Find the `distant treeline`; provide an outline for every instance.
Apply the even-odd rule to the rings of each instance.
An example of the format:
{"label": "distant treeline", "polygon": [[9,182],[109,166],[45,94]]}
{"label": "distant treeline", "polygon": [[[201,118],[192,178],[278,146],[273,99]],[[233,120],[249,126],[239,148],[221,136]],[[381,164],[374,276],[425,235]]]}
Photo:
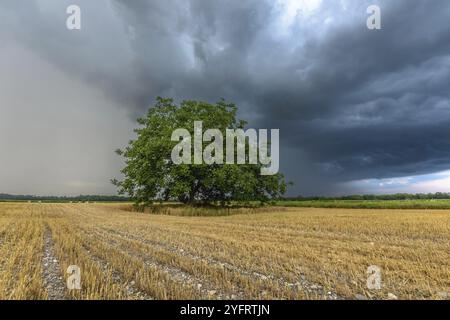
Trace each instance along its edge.
{"label": "distant treeline", "polygon": [[78,202],[78,201],[85,202],[89,201],[90,202],[126,202],[131,200],[127,197],[115,196],[89,195],[82,195],[70,197],[64,196],[44,196],[24,195],[20,195],[0,194],[0,201],[32,201],[55,202],[71,202],[69,201]]}
{"label": "distant treeline", "polygon": [[316,200],[378,200],[421,200],[444,199],[450,199],[450,193],[436,192],[438,193],[416,194],[400,193],[396,194],[380,195],[353,195],[338,197],[327,197],[319,196],[307,197],[301,196],[284,198],[283,200],[309,201]]}
{"label": "distant treeline", "polygon": [[[396,194],[380,195],[351,195],[339,197],[311,196],[285,197],[278,199],[282,201],[316,201],[349,200],[356,200],[360,201],[365,200],[431,200],[435,199],[450,200],[450,193],[436,192],[438,193],[416,194],[400,193]],[[0,201],[32,201],[55,202],[87,202],[85,201],[94,202],[128,202],[132,200],[128,197],[118,196],[90,195],[82,195],[69,197],[67,196],[46,196],[24,195],[13,195],[0,193]]]}

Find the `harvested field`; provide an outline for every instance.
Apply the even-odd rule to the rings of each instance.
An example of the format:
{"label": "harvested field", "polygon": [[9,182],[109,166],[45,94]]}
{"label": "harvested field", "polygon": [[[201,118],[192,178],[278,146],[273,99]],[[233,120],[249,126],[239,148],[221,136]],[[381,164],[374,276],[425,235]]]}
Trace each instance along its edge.
{"label": "harvested field", "polygon": [[[122,204],[70,204],[0,203],[0,298],[5,299],[356,299],[385,299],[394,295],[400,299],[448,299],[450,292],[450,210],[373,210],[351,209],[274,208],[216,217],[181,216],[131,212]],[[366,288],[367,268],[373,264],[381,268],[382,285],[380,290]],[[69,290],[66,286],[68,265],[77,265],[81,270],[81,290]]]}

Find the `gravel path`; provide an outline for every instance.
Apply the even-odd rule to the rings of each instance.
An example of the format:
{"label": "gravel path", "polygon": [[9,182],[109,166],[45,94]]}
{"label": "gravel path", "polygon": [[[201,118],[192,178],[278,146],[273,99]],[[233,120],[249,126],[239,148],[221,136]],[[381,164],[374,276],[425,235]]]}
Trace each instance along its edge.
{"label": "gravel path", "polygon": [[65,291],[66,293],[66,285],[62,276],[59,262],[54,254],[52,234],[48,226],[44,235],[44,253],[42,261],[44,285],[48,294],[48,300],[66,300]]}

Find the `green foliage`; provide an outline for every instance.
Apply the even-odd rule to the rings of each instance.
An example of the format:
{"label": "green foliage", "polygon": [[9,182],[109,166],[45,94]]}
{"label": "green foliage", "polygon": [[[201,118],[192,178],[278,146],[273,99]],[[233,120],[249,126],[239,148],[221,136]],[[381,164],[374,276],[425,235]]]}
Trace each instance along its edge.
{"label": "green foliage", "polygon": [[260,176],[261,165],[203,164],[188,164],[175,165],[171,159],[171,151],[178,142],[171,141],[172,132],[179,128],[186,128],[193,136],[194,121],[202,121],[204,130],[210,128],[219,129],[225,137],[226,129],[243,129],[247,122],[236,119],[237,108],[234,104],[221,101],[215,104],[189,100],[181,102],[178,107],[171,99],[157,98],[156,104],[148,112],[147,117],[138,119],[140,128],[136,129],[137,138],[131,141],[124,150],[118,150],[117,153],[125,158],[125,166],[121,171],[124,176],[123,181],[111,180],[118,188],[119,194],[127,194],[138,204],[149,204],[156,200],[174,200],[191,204],[216,204],[225,205],[233,201],[253,201],[266,202],[283,194],[286,190],[286,184],[281,174],[270,176]]}

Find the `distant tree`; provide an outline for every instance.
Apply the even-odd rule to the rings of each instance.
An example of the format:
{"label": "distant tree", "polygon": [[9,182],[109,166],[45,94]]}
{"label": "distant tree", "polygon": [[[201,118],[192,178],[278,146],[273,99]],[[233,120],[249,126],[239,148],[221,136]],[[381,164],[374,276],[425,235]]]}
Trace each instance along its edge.
{"label": "distant tree", "polygon": [[202,121],[204,129],[209,128],[219,129],[225,137],[226,129],[243,129],[247,122],[236,119],[237,108],[234,104],[223,101],[216,104],[212,104],[196,101],[184,101],[177,105],[171,99],[157,98],[156,104],[150,108],[146,117],[138,119],[139,128],[134,130],[138,137],[131,141],[125,149],[115,151],[123,157],[126,165],[121,171],[124,177],[121,181],[113,178],[112,183],[118,187],[119,194],[127,194],[138,204],[149,204],[156,200],[177,200],[184,203],[197,204],[213,203],[224,205],[234,201],[256,201],[265,202],[279,197],[286,192],[286,184],[282,174],[268,175],[264,176],[260,174],[261,165],[245,164],[236,165],[228,164],[178,164],[174,164],[171,159],[171,153],[173,148],[178,142],[171,141],[172,132],[179,128],[186,128],[193,137],[194,121]]}

